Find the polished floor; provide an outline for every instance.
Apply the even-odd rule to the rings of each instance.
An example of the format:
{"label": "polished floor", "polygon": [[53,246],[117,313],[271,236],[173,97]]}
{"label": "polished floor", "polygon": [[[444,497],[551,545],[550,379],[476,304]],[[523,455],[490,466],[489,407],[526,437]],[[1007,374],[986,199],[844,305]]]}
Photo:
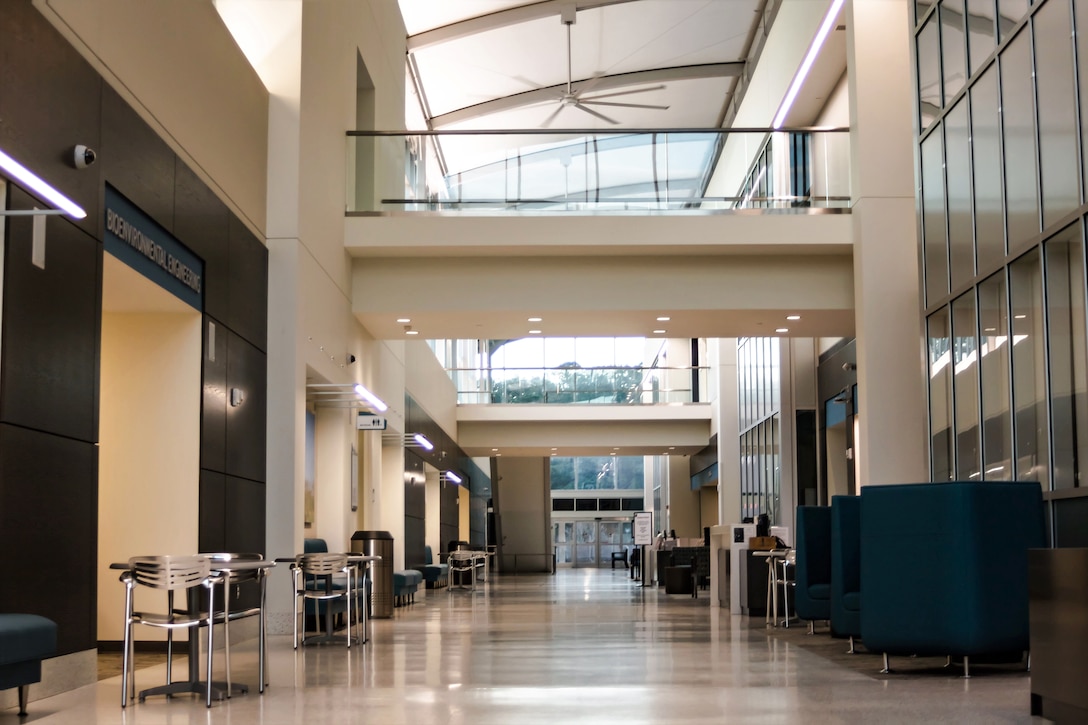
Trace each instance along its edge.
{"label": "polished floor", "polygon": [[[822,634],[807,635],[804,628],[767,629],[762,622],[709,608],[705,591],[698,599],[637,586],[622,570],[561,570],[558,575],[497,576],[476,591],[442,590],[417,596],[416,604],[396,609],[393,619],[373,620],[370,643],[349,650],[335,644],[293,651],[289,635],[270,638],[270,686],[262,697],[254,692],[215,704],[209,711],[199,697],[155,698],[120,709],[120,677],[32,703],[29,718],[17,719],[14,709],[0,711],[0,725],[11,723],[379,723],[383,725],[519,725],[741,723],[1039,723],[1028,714],[1029,675],[1013,667],[976,668],[970,680],[956,672],[911,663],[904,674],[880,675],[878,655],[842,656],[845,643]],[[256,682],[256,654],[252,641],[233,649],[234,681]],[[162,683],[165,668],[157,665],[137,671],[138,689]]]}

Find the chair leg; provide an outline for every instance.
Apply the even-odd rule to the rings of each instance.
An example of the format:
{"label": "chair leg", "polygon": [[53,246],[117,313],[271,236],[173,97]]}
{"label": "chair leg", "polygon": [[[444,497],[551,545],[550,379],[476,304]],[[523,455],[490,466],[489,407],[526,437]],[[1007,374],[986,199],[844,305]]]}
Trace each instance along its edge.
{"label": "chair leg", "polygon": [[23,717],[27,716],[28,690],[29,685],[20,685],[18,688],[18,697],[19,707],[18,716]]}
{"label": "chair leg", "polygon": [[848,654],[855,654],[854,636],[850,634],[849,639],[849,647]]}
{"label": "chair leg", "polygon": [[132,587],[126,583],[125,618],[125,622],[122,659],[122,672],[121,707],[125,709],[129,700],[129,670],[132,664],[130,651],[132,634],[131,626],[132,596]]}
{"label": "chair leg", "polygon": [[810,635],[814,634],[814,620],[809,620],[809,627],[808,634],[811,634]]}
{"label": "chair leg", "polygon": [[293,586],[294,590],[293,599],[293,639],[294,649],[298,650],[298,621],[299,615],[298,602],[299,598],[298,575],[296,570],[293,577]]}
{"label": "chair leg", "polygon": [[259,642],[259,692],[263,694],[266,684],[265,658],[266,650],[266,579],[265,572],[261,571],[258,575],[260,580]]}
{"label": "chair leg", "polygon": [[889,657],[887,651],[883,655],[883,668],[880,672],[883,674],[888,674],[891,672],[890,668]]}
{"label": "chair leg", "polygon": [[968,679],[971,677],[970,673],[969,664],[969,657],[965,655],[963,659],[964,669],[963,679]]}
{"label": "chair leg", "polygon": [[[171,684],[172,680],[172,629],[167,629],[167,650],[166,673],[166,684]],[[174,610],[174,590],[167,591],[167,612],[172,618]]]}
{"label": "chair leg", "polygon": [[[207,660],[206,664],[207,674],[207,684],[206,705],[209,709],[212,703],[213,683],[213,662],[214,640],[214,584],[208,587],[209,593],[208,625],[207,628],[208,633],[207,640]],[[190,656],[199,656],[199,653],[191,653]],[[195,640],[199,643],[199,637]]]}

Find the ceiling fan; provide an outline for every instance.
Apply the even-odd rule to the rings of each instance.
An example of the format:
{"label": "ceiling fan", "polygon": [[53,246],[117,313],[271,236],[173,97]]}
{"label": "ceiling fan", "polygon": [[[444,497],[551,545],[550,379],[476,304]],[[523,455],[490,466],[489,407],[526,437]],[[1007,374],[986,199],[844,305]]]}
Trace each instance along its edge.
{"label": "ceiling fan", "polygon": [[567,59],[568,75],[565,92],[558,99],[559,105],[541,124],[541,128],[549,128],[564,108],[573,107],[616,126],[620,122],[590,107],[597,106],[667,110],[669,106],[608,101],[600,99],[612,98],[664,89],[664,84],[635,89],[585,96],[604,74],[597,74],[576,90],[572,90],[571,27],[575,21],[575,6],[567,6],[561,16],[561,21],[566,26],[567,40]]}

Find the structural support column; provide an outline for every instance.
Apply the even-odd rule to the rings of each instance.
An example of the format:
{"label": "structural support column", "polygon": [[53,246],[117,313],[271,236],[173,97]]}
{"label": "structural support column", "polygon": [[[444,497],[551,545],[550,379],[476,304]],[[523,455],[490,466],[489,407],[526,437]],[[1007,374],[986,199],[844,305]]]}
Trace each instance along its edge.
{"label": "structural support column", "polygon": [[714,404],[714,424],[718,437],[718,513],[720,526],[739,522],[741,517],[740,488],[739,421],[738,412],[739,400],[737,382],[737,341],[734,337],[708,341],[711,375],[715,376],[717,395]]}
{"label": "structural support column", "polygon": [[925,435],[926,416],[922,335],[921,331],[913,156],[914,103],[911,97],[910,0],[852,0],[847,7],[847,19],[853,200],[854,274],[858,375],[859,439],[855,443],[859,486],[928,480]]}

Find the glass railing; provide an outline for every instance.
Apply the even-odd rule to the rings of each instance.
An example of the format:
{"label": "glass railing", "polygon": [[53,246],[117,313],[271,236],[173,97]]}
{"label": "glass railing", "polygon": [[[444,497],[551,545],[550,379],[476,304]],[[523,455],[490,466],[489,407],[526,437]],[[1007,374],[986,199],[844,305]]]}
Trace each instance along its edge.
{"label": "glass railing", "polygon": [[785,130],[758,129],[592,130],[559,131],[545,130],[406,132],[348,131],[347,209],[349,214],[436,211],[495,213],[715,211],[734,210],[805,210],[849,207],[851,195],[849,128],[802,128]]}
{"label": "glass railing", "polygon": [[708,368],[704,367],[616,367],[557,368],[507,368],[487,370],[469,369],[453,369],[447,370],[458,389],[458,403],[463,404],[575,404],[646,405],[665,403],[691,403],[706,399]]}

